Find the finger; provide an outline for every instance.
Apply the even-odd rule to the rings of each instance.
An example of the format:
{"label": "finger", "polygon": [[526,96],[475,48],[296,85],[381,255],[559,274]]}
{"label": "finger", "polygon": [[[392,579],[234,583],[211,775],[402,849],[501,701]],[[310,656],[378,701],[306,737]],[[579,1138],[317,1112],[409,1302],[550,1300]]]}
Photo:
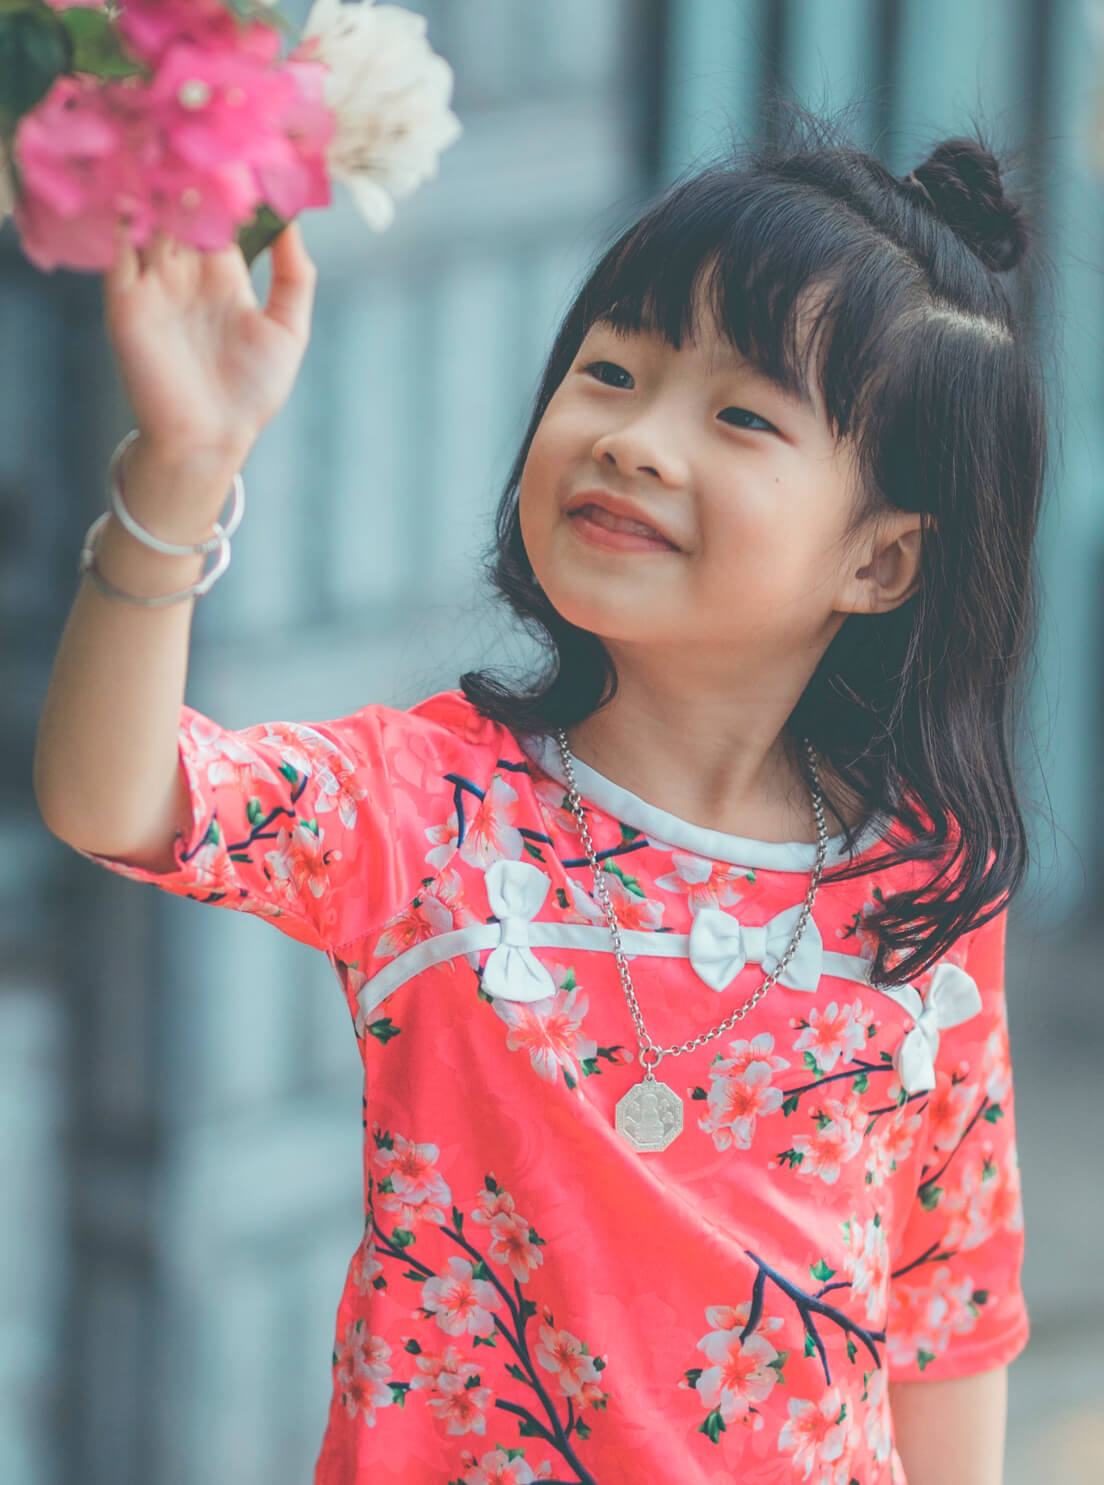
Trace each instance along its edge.
{"label": "finger", "polygon": [[272,276],[265,311],[266,317],[282,325],[299,338],[305,340],[309,334],[318,269],[306,250],[298,224],[292,221],[271,244]]}
{"label": "finger", "polygon": [[104,276],[106,286],[110,292],[123,291],[130,288],[137,280],[140,274],[140,264],[138,252],[135,248],[126,227],[121,223],[117,227],[116,244],[116,259]]}
{"label": "finger", "polygon": [[143,274],[150,272],[160,275],[175,255],[175,244],[170,236],[159,228],[139,252],[140,269]]}

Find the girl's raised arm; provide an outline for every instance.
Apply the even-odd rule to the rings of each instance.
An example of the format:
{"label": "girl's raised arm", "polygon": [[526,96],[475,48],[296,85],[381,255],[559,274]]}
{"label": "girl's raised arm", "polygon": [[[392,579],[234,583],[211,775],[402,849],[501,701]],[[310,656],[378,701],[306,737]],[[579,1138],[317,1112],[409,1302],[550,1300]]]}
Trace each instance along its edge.
{"label": "girl's raised arm", "polygon": [[[272,245],[272,283],[265,308],[260,307],[238,246],[206,254],[161,237],[143,254],[126,245],[104,280],[106,324],[140,434],[122,460],[120,475],[126,508],[145,529],[170,544],[195,544],[207,539],[255,439],[290,394],[309,339],[316,271],[294,223]],[[174,834],[189,819],[188,794],[178,755],[178,724],[185,693],[193,597],[160,607],[142,607],[107,597],[86,578],[81,582],[59,644],[37,733],[33,789],[42,818],[51,832],[72,846],[158,868],[171,864]],[[200,579],[204,557],[160,555],[134,539],[113,515],[103,526],[95,566],[105,581],[125,593],[151,598],[185,589]]]}

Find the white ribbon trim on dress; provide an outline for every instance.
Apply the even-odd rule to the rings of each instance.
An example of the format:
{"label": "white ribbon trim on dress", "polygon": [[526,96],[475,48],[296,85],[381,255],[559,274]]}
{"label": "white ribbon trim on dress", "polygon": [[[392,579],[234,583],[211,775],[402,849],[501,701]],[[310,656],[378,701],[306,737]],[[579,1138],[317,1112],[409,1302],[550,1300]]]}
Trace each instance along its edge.
{"label": "white ribbon trim on dress", "polygon": [[936,1086],[935,1059],[938,1051],[940,1031],[959,1025],[976,1015],[983,1007],[976,981],[963,969],[947,962],[941,962],[933,975],[924,1000],[913,985],[882,987],[882,992],[897,1002],[913,1017],[915,1024],[899,1045],[894,1056],[894,1065],[902,1085],[909,1093],[931,1090]]}
{"label": "white ribbon trim on dress", "polygon": [[[606,925],[535,921],[552,883],[546,873],[527,862],[498,860],[485,873],[489,904],[497,922],[469,925],[438,934],[403,951],[364,984],[357,995],[360,1015],[365,1018],[393,991],[428,968],[455,957],[490,949],[482,980],[484,991],[498,998],[528,1004],[554,995],[557,989],[547,968],[532,953],[533,947],[613,953],[612,939]],[[700,909],[690,934],[622,929],[621,940],[628,957],[688,958],[705,982],[720,991],[748,961],[773,967],[787,943],[800,907],[781,913],[768,924],[750,929],[716,909]],[[870,960],[823,950],[817,927],[810,917],[801,947],[779,984],[814,992],[821,973],[870,985]],[[693,929],[706,913],[705,932]],[[717,919],[728,919],[731,927],[721,927]]]}

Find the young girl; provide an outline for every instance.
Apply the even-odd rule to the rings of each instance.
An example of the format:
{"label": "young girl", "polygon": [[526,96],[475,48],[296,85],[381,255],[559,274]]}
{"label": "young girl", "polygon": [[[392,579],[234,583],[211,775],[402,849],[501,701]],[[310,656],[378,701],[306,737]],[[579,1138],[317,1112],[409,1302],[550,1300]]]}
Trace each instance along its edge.
{"label": "young girl", "polygon": [[118,463],[122,509],[169,552],[105,515],[57,657],[36,750],[36,794],[47,826],[81,853],[138,882],[251,914],[327,954],[345,995],[364,1062],[364,1228],[338,1305],[331,1408],[314,1480],[321,1485],[677,1482],[681,1485],[1000,1485],[1008,1364],[1026,1345],[1021,1210],[1003,977],[1006,904],[1025,871],[1025,838],[1010,762],[1014,687],[1030,627],[1031,554],[1045,457],[1041,378],[1001,277],[1024,256],[1026,231],[990,153],[975,139],[948,140],[903,180],[831,132],[801,136],[678,183],[606,252],[565,316],[498,516],[497,587],[550,648],[548,670],[518,687],[479,671],[406,711],[372,703],[339,720],[227,728],[182,703],[197,551],[257,433],[288,395],[307,339],[316,273],[293,226],[274,245],[271,297],[260,309],[237,251],[203,256],[163,241],[138,256],[126,246],[105,282],[108,324],[140,432]]}

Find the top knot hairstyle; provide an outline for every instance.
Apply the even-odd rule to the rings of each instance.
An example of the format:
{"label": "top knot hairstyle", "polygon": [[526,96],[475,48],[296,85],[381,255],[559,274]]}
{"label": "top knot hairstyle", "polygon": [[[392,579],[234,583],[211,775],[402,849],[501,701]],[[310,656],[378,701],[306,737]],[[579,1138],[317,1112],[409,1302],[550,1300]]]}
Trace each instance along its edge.
{"label": "top knot hairstyle", "polygon": [[1002,274],[1018,266],[1028,250],[1029,238],[1021,206],[1005,196],[998,160],[974,138],[954,138],[941,143],[923,164],[907,174],[906,183],[917,188],[931,211],[964,241],[987,268]]}
{"label": "top knot hairstyle", "polygon": [[[624,329],[660,332],[675,349],[692,330],[699,280],[720,333],[763,374],[790,392],[816,380],[833,434],[852,443],[860,487],[848,534],[893,508],[925,515],[918,590],[891,613],[847,616],[785,725],[787,746],[808,735],[820,755],[826,799],[838,815],[845,800],[860,801],[864,824],[880,815],[883,850],[827,874],[840,880],[909,860],[931,864],[912,887],[875,904],[865,926],[876,934],[875,977],[884,984],[902,984],[932,965],[958,938],[996,915],[1024,879],[1028,840],[1015,785],[1014,734],[1023,670],[1036,625],[1034,542],[1045,470],[1046,425],[1041,368],[1002,278],[1023,263],[1030,241],[1020,205],[1007,197],[996,157],[976,138],[949,138],[901,179],[842,135],[836,125],[788,103],[771,139],[675,184],[601,256],[564,316],[536,395],[529,427],[499,503],[490,572],[497,591],[546,649],[546,665],[521,686],[477,670],[459,678],[464,693],[484,714],[522,733],[570,726],[610,701],[618,679],[601,639],[564,621],[536,584],[522,538],[518,507],[521,477],[535,429],[594,320],[605,316]],[[799,335],[799,303],[809,289],[822,290],[811,330]]]}

